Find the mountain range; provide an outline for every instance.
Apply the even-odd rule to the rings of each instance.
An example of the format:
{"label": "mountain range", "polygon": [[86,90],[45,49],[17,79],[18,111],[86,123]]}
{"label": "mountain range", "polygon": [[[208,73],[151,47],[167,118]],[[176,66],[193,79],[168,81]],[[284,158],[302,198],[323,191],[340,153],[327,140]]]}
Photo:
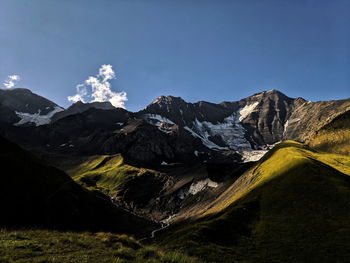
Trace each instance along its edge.
{"label": "mountain range", "polygon": [[[231,161],[239,158],[239,153],[255,150],[267,150],[274,144],[286,139],[290,139],[308,143],[315,134],[339,115],[347,112],[350,108],[350,99],[345,100],[312,102],[299,98],[290,98],[276,90],[272,90],[256,94],[242,100],[217,104],[207,102],[187,103],[181,98],[169,96],[160,96],[144,109],[138,112],[129,112],[123,109],[114,107],[108,102],[82,103],[78,102],[65,109],[25,89],[15,89],[11,90],[2,90],[0,94],[0,102],[1,108],[0,123],[9,129],[1,129],[4,135],[7,131],[7,136],[27,147],[37,149],[41,151],[69,152],[93,154],[109,154],[122,153],[130,158],[143,163],[182,162],[199,159],[208,161],[212,158]],[[24,141],[27,136],[20,135],[24,130],[26,135],[32,132],[41,135],[34,140]],[[15,127],[30,127],[26,129],[20,129]],[[224,156],[219,152],[226,151]],[[226,155],[231,150],[232,154]]]}
{"label": "mountain range", "polygon": [[202,262],[345,262],[350,257],[350,228],[348,223],[350,196],[350,99],[313,102],[300,98],[291,98],[276,90],[264,91],[238,101],[228,101],[217,104],[203,101],[190,103],[178,97],[161,96],[137,113],[114,107],[109,102],[75,103],[66,109],[26,89],[0,90],[0,163],[2,167],[0,201],[4,215],[0,220],[0,226],[6,228],[40,228],[79,231],[104,231],[129,234],[166,249],[182,251],[198,258]]}

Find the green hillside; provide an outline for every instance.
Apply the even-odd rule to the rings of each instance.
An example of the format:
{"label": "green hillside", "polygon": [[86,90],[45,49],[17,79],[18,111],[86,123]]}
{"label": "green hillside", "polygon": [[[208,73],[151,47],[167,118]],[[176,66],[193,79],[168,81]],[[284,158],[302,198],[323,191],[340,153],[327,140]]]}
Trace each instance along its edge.
{"label": "green hillside", "polygon": [[73,179],[88,189],[95,189],[109,195],[114,195],[120,191],[127,182],[136,177],[141,177],[145,175],[155,175],[157,172],[153,170],[143,168],[139,168],[127,163],[121,154],[114,155],[101,155],[86,157],[82,157],[78,162],[78,164],[73,165],[66,172],[71,175]]}
{"label": "green hillside", "polygon": [[157,239],[158,243],[167,247],[181,249],[208,261],[220,262],[348,262],[350,255],[350,157],[341,155],[321,153],[315,151],[296,142],[287,141],[278,145],[272,150],[255,166],[240,178],[209,207],[204,216],[184,225],[174,226]]}
{"label": "green hillside", "polygon": [[196,259],[188,257],[179,253],[161,250],[157,247],[143,246],[132,238],[125,235],[117,235],[109,233],[79,233],[36,230],[16,231],[12,231],[0,230],[0,263],[7,263],[85,263],[179,263],[200,263]]}

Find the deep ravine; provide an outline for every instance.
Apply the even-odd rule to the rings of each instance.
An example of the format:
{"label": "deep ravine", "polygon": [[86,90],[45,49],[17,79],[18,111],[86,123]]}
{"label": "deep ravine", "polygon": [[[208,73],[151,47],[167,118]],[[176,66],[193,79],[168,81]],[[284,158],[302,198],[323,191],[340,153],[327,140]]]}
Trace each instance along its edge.
{"label": "deep ravine", "polygon": [[151,232],[149,235],[138,240],[138,242],[141,242],[149,239],[153,239],[154,238],[156,233],[165,229],[171,225],[169,222],[170,220],[176,216],[178,215],[176,214],[170,215],[169,217],[163,220],[159,221],[154,220],[138,214],[133,211],[127,209],[119,205],[115,198],[111,197],[110,198],[112,204],[121,209],[138,217],[152,221],[155,223],[160,224],[160,227],[152,231]]}

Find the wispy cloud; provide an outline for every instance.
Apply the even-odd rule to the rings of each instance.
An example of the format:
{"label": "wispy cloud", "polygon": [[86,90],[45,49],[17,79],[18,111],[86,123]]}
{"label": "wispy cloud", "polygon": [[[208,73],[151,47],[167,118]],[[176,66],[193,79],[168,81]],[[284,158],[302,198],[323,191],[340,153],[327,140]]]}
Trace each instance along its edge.
{"label": "wispy cloud", "polygon": [[116,92],[112,91],[111,86],[110,80],[114,79],[116,75],[113,70],[112,65],[107,65],[105,64],[100,67],[98,75],[88,77],[83,83],[76,86],[77,93],[72,96],[68,96],[68,100],[72,102],[82,101],[83,102],[102,102],[109,101],[113,106],[118,107],[125,108],[125,102],[128,100],[126,92]]}
{"label": "wispy cloud", "polygon": [[15,87],[20,80],[21,79],[19,75],[9,75],[5,81],[4,80],[3,85],[7,88],[11,88]]}

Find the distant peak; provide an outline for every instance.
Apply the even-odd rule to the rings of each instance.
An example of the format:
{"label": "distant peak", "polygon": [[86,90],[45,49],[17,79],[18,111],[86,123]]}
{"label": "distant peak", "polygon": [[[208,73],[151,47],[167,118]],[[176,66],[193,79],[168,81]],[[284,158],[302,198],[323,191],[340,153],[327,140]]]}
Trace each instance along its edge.
{"label": "distant peak", "polygon": [[173,103],[171,102],[180,101],[185,101],[180,97],[175,97],[170,95],[164,96],[166,95],[163,95],[158,97],[150,104],[158,104],[167,105]]}
{"label": "distant peak", "polygon": [[85,103],[79,100],[79,101],[76,102],[72,104],[72,106],[75,105],[81,105],[85,104]]}
{"label": "distant peak", "polygon": [[270,93],[274,93],[279,92],[279,91],[275,89],[270,89],[272,90],[268,90],[264,92]]}
{"label": "distant peak", "polygon": [[285,94],[280,91],[275,89],[270,89],[272,90],[263,91],[255,94],[250,97],[261,96],[267,96],[276,95],[280,96],[287,97]]}
{"label": "distant peak", "polygon": [[270,89],[272,90],[265,91],[262,93],[271,94],[282,94],[285,95],[283,93],[278,90],[274,89]]}
{"label": "distant peak", "polygon": [[83,102],[79,100],[79,101],[76,102],[71,105],[112,105],[109,101],[101,102]]}
{"label": "distant peak", "polygon": [[115,108],[110,101],[106,101],[102,102],[91,102],[88,104],[95,105],[96,105],[108,107]]}
{"label": "distant peak", "polygon": [[9,88],[3,88],[5,89],[0,89],[7,92],[23,93],[34,94],[31,90],[23,88],[13,88],[7,89]]}
{"label": "distant peak", "polygon": [[112,109],[116,108],[108,101],[104,102],[91,102],[85,103],[81,101],[78,101],[76,102],[69,107],[72,108],[90,108],[107,109]]}

